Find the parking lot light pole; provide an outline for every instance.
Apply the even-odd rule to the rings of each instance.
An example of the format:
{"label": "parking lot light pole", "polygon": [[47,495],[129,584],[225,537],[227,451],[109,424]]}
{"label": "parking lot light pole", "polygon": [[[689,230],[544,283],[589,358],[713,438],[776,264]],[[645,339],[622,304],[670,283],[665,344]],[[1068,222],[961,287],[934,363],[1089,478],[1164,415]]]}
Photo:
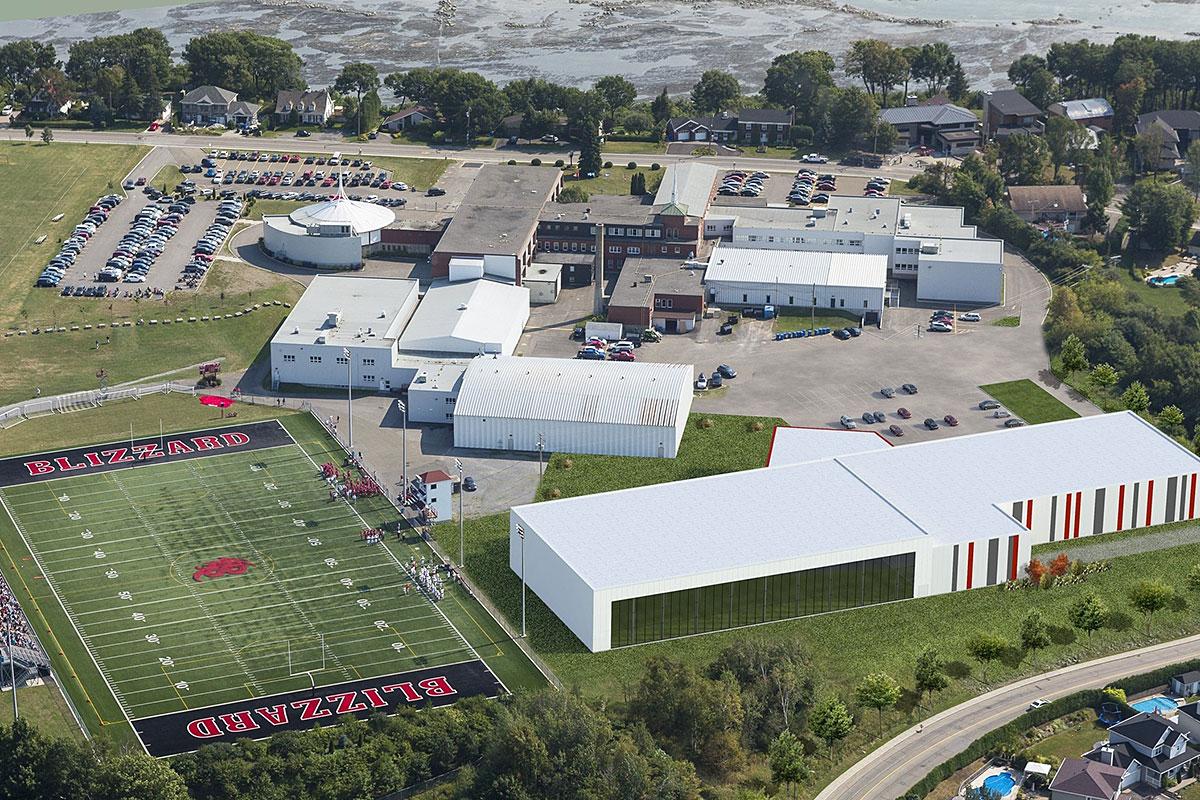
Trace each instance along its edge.
{"label": "parking lot light pole", "polygon": [[464,494],[463,481],[464,469],[460,459],[456,458],[454,460],[459,480],[459,502],[460,552],[459,567],[460,569],[465,565],[464,542],[464,519],[463,512]]}
{"label": "parking lot light pole", "polygon": [[521,587],[521,637],[526,638],[526,593],[525,570],[525,553],[524,549],[525,537],[525,533],[522,526],[518,525],[517,530],[520,540]]}

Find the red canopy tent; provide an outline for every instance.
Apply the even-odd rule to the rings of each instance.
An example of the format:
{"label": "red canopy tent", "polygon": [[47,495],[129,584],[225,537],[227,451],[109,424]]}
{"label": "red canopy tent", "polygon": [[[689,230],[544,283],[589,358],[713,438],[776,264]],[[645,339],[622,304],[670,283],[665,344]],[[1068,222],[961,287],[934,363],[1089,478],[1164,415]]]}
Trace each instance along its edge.
{"label": "red canopy tent", "polygon": [[201,404],[208,406],[216,407],[222,410],[222,416],[224,416],[224,410],[230,408],[235,402],[232,398],[216,395],[200,395],[199,400]]}

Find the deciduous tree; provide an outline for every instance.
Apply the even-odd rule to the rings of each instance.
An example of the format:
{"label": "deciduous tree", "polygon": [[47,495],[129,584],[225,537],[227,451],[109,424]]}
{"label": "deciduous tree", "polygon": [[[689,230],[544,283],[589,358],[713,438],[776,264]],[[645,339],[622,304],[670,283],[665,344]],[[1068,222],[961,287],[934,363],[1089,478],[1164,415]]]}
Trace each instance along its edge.
{"label": "deciduous tree", "polygon": [[926,646],[917,657],[914,673],[916,691],[920,697],[927,698],[949,686],[949,677],[946,671],[945,662],[935,648],[931,646]]}
{"label": "deciduous tree", "polygon": [[798,785],[811,777],[812,772],[808,765],[805,755],[803,743],[789,730],[784,729],[770,744],[768,750],[768,758],[773,780],[788,787],[790,797],[796,797]]}
{"label": "deciduous tree", "polygon": [[1033,609],[1022,619],[1019,636],[1022,648],[1031,655],[1034,665],[1036,665],[1038,651],[1048,646],[1051,642],[1049,627],[1042,613],[1037,609]]}
{"label": "deciduous tree", "polygon": [[1068,618],[1073,627],[1086,633],[1089,639],[1094,632],[1102,628],[1107,622],[1109,615],[1109,609],[1106,603],[1097,595],[1093,592],[1089,592],[1072,603],[1068,609]]}
{"label": "deciduous tree", "polygon": [[855,699],[859,705],[875,709],[878,713],[879,730],[882,735],[882,723],[884,712],[895,707],[901,696],[901,688],[894,678],[883,671],[866,675],[857,685],[855,691]]}
{"label": "deciduous tree", "polygon": [[731,73],[717,69],[711,69],[704,72],[691,91],[692,102],[698,112],[715,114],[727,109],[740,97],[741,91],[737,80]]}
{"label": "deciduous tree", "polygon": [[817,704],[810,712],[808,720],[808,727],[816,737],[825,742],[829,750],[829,756],[832,761],[835,744],[845,739],[850,733],[854,726],[853,718],[845,704],[837,696],[830,696]]}
{"label": "deciduous tree", "polygon": [[986,673],[988,664],[1001,657],[1008,647],[1008,642],[1005,638],[995,634],[987,633],[977,633],[968,640],[966,647],[968,654],[981,664],[981,681],[986,682]]}
{"label": "deciduous tree", "polygon": [[1174,598],[1174,589],[1160,580],[1142,580],[1129,589],[1130,601],[1134,608],[1144,614],[1148,630],[1153,614],[1165,608]]}
{"label": "deciduous tree", "polygon": [[1126,389],[1122,395],[1121,399],[1123,404],[1127,409],[1140,413],[1145,411],[1149,408],[1150,402],[1149,394],[1144,384],[1139,381],[1133,381]]}

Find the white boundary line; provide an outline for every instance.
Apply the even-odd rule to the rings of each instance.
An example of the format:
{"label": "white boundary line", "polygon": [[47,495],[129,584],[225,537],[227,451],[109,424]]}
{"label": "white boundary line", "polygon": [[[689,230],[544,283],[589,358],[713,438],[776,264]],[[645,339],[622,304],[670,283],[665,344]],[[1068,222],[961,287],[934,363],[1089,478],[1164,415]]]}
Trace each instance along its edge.
{"label": "white boundary line", "polygon": [[[63,600],[59,595],[41,561],[27,539],[21,527],[10,511],[8,507],[2,491],[0,491],[0,506],[4,507],[5,512],[40,571],[47,576],[46,582],[68,619],[75,633],[114,699],[127,722],[133,730],[144,750],[149,753],[133,725],[133,721],[130,717],[115,689],[110,683],[105,672],[101,667]],[[96,716],[103,723],[98,709],[95,709]]]}

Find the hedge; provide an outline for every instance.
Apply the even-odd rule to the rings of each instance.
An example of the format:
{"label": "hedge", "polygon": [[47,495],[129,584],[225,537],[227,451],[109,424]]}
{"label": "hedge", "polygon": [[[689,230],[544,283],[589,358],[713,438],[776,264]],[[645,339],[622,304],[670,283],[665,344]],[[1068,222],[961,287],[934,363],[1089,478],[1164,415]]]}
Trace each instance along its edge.
{"label": "hedge", "polygon": [[[993,753],[1003,744],[1031,728],[1044,724],[1067,714],[1087,708],[1098,709],[1101,703],[1115,702],[1100,690],[1083,690],[1059,699],[1032,711],[1028,711],[1007,724],[991,731],[972,742],[967,748],[936,767],[897,800],[922,800],[940,784],[956,772],[977,760]],[[1129,696],[1167,684],[1172,676],[1185,672],[1200,669],[1200,659],[1194,659],[1121,679],[1108,685],[1123,688]],[[1139,713],[1127,704],[1121,706],[1122,718]]]}

